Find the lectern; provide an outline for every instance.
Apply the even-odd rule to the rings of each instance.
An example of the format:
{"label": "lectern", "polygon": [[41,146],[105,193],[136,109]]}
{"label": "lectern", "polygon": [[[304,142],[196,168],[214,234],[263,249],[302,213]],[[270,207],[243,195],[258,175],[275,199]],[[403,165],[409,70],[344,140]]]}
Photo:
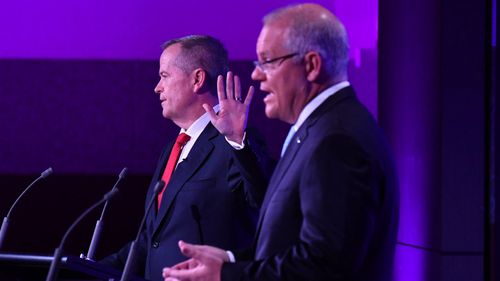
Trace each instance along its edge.
{"label": "lectern", "polygon": [[[53,256],[30,255],[26,254],[0,253],[0,281],[44,281],[48,272]],[[113,268],[88,260],[72,256],[62,257],[60,265],[61,267],[58,276],[58,281],[87,281],[91,280],[115,281],[119,281],[122,272]],[[134,276],[130,279],[133,281],[146,281],[148,280]]]}

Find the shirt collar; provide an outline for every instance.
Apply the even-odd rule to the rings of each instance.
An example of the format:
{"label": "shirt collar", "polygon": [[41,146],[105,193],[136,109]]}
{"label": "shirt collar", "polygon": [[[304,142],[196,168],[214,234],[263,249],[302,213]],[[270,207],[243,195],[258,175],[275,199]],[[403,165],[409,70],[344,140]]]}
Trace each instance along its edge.
{"label": "shirt collar", "polygon": [[[185,133],[191,137],[189,141],[196,140],[208,124],[210,122],[210,118],[208,114],[209,113],[205,113],[201,116],[194,122],[191,125],[187,130],[181,128],[180,133]],[[219,112],[220,105],[218,104],[213,107],[213,108],[215,112]]]}
{"label": "shirt collar", "polygon": [[316,109],[328,98],[336,93],[342,89],[351,85],[348,81],[342,81],[342,82],[335,84],[328,88],[323,91],[314,98],[304,107],[299,116],[296,122],[293,126],[295,133],[305,121],[312,113]]}

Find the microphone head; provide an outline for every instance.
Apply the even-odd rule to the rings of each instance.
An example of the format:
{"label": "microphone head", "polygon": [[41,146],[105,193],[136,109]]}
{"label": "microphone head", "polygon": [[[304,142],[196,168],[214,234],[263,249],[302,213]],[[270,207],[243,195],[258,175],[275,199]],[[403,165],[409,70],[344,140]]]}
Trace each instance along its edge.
{"label": "microphone head", "polygon": [[45,171],[41,173],[41,177],[44,178],[46,178],[47,177],[53,173],[53,169],[50,167],[49,168],[45,170]]}
{"label": "microphone head", "polygon": [[191,213],[194,220],[198,222],[199,221],[201,220],[201,215],[199,211],[199,208],[195,205],[191,205]]}
{"label": "microphone head", "polygon": [[127,167],[124,167],[120,173],[119,176],[120,179],[122,179],[126,176],[128,171]]}
{"label": "microphone head", "polygon": [[153,192],[155,195],[155,196],[164,188],[165,184],[166,183],[162,180],[161,180],[157,182],[154,188]]}
{"label": "microphone head", "polygon": [[113,188],[113,189],[105,194],[104,197],[105,200],[109,200],[113,197],[119,192],[118,188]]}

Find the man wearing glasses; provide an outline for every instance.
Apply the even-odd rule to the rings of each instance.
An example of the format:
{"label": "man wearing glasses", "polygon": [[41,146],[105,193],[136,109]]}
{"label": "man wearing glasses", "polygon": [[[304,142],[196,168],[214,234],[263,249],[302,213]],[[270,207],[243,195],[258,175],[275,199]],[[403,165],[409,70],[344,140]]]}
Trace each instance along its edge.
{"label": "man wearing glasses", "polygon": [[[254,247],[247,252],[228,254],[224,250],[209,246],[193,245],[179,241],[180,250],[190,259],[171,268],[164,268],[163,275],[166,280],[363,280],[387,281],[391,279],[398,220],[398,193],[396,176],[388,147],[375,121],[365,107],[361,105],[347,79],[348,50],[347,35],[341,22],[323,7],[313,4],[301,4],[280,9],[266,16],[257,43],[258,61],[251,78],[260,82],[260,89],[268,94],[264,97],[266,115],[270,118],[277,118],[292,125],[282,149],[282,155],[270,181],[260,213]],[[219,79],[219,99],[237,99],[242,95],[238,91],[225,93]],[[223,135],[243,135],[228,127],[220,128],[216,126]],[[249,92],[244,104],[249,105],[253,93]],[[218,117],[212,112],[212,122],[218,122]],[[238,137],[232,141],[241,141]]]}

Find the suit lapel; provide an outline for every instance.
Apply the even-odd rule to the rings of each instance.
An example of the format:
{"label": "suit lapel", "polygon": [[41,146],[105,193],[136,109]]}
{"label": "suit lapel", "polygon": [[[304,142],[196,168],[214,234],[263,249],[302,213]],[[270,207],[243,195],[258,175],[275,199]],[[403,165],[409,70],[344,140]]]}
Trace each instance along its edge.
{"label": "suit lapel", "polygon": [[[174,141],[170,141],[165,147],[163,151],[152,178],[157,180],[152,182],[148,190],[146,200],[146,207],[153,198],[153,190],[157,182],[160,180],[164,170],[174,143]],[[147,215],[147,224],[148,228],[152,227],[153,222],[154,223],[157,213],[156,209],[157,209],[155,201],[154,205],[149,211]],[[156,197],[154,199],[156,202]]]}
{"label": "suit lapel", "polygon": [[162,220],[171,208],[175,198],[184,185],[195,172],[202,165],[213,149],[214,146],[211,140],[216,137],[217,137],[218,133],[214,127],[209,123],[202,133],[198,138],[189,153],[188,157],[180,163],[174,171],[167,186],[163,196],[161,206],[154,221],[154,231],[155,233]]}
{"label": "suit lapel", "polygon": [[310,134],[310,130],[320,118],[336,104],[345,99],[355,97],[353,89],[349,86],[341,90],[324,101],[306,120],[293,137],[285,153],[278,163],[271,177],[268,188],[263,201],[257,226],[256,236],[257,240],[260,234],[263,219],[266,213],[270,201],[293,161],[294,162],[297,154]]}
{"label": "suit lapel", "polygon": [[290,142],[286,151],[282,158],[279,161],[273,173],[268,186],[261,209],[259,219],[257,225],[257,229],[256,233],[259,234],[262,225],[262,221],[266,213],[268,205],[275,192],[291,164],[294,160],[297,154],[301,147],[301,144],[306,140],[308,135],[307,130],[304,129],[305,126],[302,126],[295,134]]}
{"label": "suit lapel", "polygon": [[270,181],[268,190],[264,199],[262,207],[263,209],[267,208],[269,201],[285,175],[291,164],[294,160],[297,154],[301,147],[301,145],[307,138],[308,134],[306,130],[302,127],[295,134],[290,142],[288,147],[284,155],[279,161]]}
{"label": "suit lapel", "polygon": [[295,159],[297,153],[302,145],[301,144],[305,142],[309,134],[309,129],[314,126],[318,119],[319,119],[337,103],[349,97],[354,97],[354,93],[351,87],[346,87],[327,99],[317,108],[311,114],[302,125],[293,137],[285,153],[278,163],[269,183],[269,186],[262,206],[263,208],[267,207],[267,202],[271,197],[277,187],[280,183],[291,164]]}
{"label": "suit lapel", "polygon": [[283,174],[287,171],[289,166],[294,159],[301,145],[306,139],[308,135],[308,131],[310,127],[314,126],[317,120],[321,118],[330,108],[342,100],[349,97],[353,97],[353,92],[351,87],[346,87],[327,99],[317,108],[311,114],[306,120],[295,134],[290,142],[289,146],[283,156],[278,163],[274,173],[273,174],[270,181],[269,186],[272,187],[279,184],[282,178]]}

